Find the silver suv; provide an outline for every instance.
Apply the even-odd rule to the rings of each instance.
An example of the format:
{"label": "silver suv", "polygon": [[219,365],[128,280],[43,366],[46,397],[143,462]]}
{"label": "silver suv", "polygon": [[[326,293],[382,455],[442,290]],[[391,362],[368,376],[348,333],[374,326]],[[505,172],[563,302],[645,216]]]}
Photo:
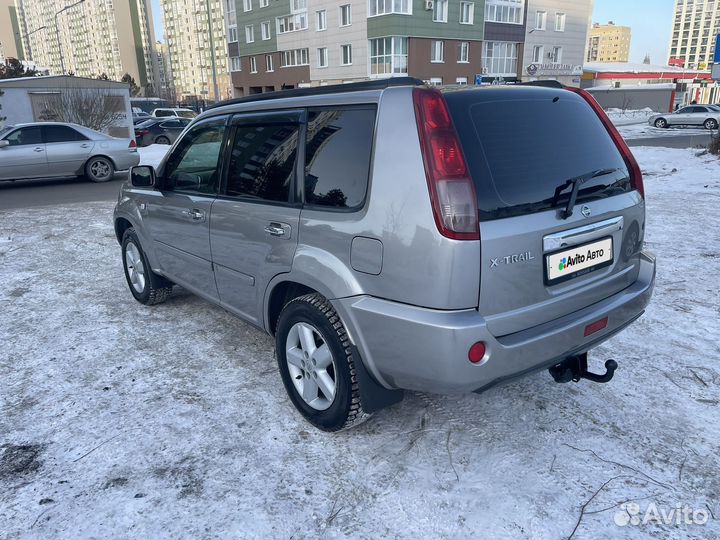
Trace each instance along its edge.
{"label": "silver suv", "polygon": [[645,225],[642,173],[627,146],[592,97],[579,89],[521,85],[440,92],[408,77],[265,94],[224,102],[200,115],[179,138],[157,170],[136,166],[121,192],[113,217],[130,291],[144,305],[165,301],[175,283],[275,336],[279,371],[292,403],[314,426],[331,432],[355,424],[374,411],[401,400],[403,390],[446,393],[479,392],[520,375],[547,368],[558,382],[610,379],[617,364],[610,359],[602,376],[587,370],[587,352],[639,318],[650,300],[655,278],[655,257],[642,250]]}

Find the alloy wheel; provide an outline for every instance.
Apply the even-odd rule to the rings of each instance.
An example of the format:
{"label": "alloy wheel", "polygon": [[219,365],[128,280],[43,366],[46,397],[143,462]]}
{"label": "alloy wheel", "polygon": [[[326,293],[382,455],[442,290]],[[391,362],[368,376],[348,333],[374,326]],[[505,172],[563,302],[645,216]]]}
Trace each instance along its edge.
{"label": "alloy wheel", "polygon": [[328,409],[332,405],[337,389],[336,370],[333,356],[326,341],[317,329],[308,323],[300,322],[291,327],[286,340],[286,359],[289,372],[296,391],[309,406],[320,411]]}
{"label": "alloy wheel", "polygon": [[142,294],[145,288],[146,281],[144,265],[138,247],[132,242],[128,242],[125,251],[125,262],[129,279],[133,287],[138,294]]}

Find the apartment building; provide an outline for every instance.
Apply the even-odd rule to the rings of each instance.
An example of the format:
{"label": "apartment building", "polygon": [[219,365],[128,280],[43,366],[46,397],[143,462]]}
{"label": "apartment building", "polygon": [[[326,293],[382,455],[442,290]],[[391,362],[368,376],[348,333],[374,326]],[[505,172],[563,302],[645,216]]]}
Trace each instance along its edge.
{"label": "apartment building", "polygon": [[720,32],[720,2],[713,0],[676,0],[673,26],[670,43],[669,58],[669,64],[689,69],[708,70],[713,62],[715,47],[715,38]]}
{"label": "apartment building", "polygon": [[0,62],[4,62],[5,58],[13,58],[24,59],[19,21],[17,15],[17,11],[14,0],[0,0]]}
{"label": "apartment building", "polygon": [[143,90],[153,92],[158,75],[155,62],[153,21],[148,0],[115,0],[108,2],[93,0],[77,0],[73,2],[62,0],[16,0],[24,56],[38,65],[47,66],[52,74],[72,73],[79,76],[92,78],[104,73],[112,80],[120,80],[125,73],[129,73]]}
{"label": "apartment building", "polygon": [[189,104],[202,104],[232,97],[230,82],[225,29],[226,21],[230,29],[234,19],[226,19],[225,11],[230,17],[234,17],[235,4],[233,0],[161,0],[164,20],[165,40],[168,49],[169,67],[167,71],[171,73],[174,91],[178,102]]}
{"label": "apartment building", "polygon": [[169,50],[167,44],[158,40],[155,45],[156,61],[159,76],[158,80],[156,96],[166,100],[172,103],[176,103],[176,99],[172,74],[170,70],[170,61]]}
{"label": "apartment building", "polygon": [[597,23],[593,24],[588,41],[587,62],[629,62],[631,39],[631,28],[626,26],[618,26],[611,21],[604,25]]}
{"label": "apartment building", "polygon": [[[347,82],[372,78],[410,75],[437,84],[472,84],[483,72],[483,40],[486,30],[484,15],[489,5],[497,12],[497,44],[511,39],[514,47],[490,46],[487,76],[489,81],[493,69],[517,78],[518,43],[524,40],[524,0],[341,0],[337,3],[326,0],[237,0],[234,15],[226,17],[230,72],[235,95],[245,95],[286,88]],[[501,61],[492,61],[502,53]]]}
{"label": "apartment building", "polygon": [[527,11],[528,20],[524,46],[522,65],[522,78],[527,81],[542,80],[557,80],[565,85],[580,86],[589,31],[591,26],[594,0],[528,0]]}

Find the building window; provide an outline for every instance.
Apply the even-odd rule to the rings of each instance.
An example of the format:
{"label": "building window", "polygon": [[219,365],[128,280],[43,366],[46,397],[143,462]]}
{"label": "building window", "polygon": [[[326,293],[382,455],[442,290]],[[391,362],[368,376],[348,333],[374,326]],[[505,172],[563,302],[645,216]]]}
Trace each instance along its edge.
{"label": "building window", "polygon": [[281,57],[282,67],[291,67],[305,65],[309,65],[309,53],[307,48],[301,48],[303,49],[298,49],[283,51]]}
{"label": "building window", "polygon": [[486,42],[483,43],[483,69],[488,75],[517,77],[517,60],[518,44],[511,42]]}
{"label": "building window", "polygon": [[553,47],[551,59],[552,64],[560,64],[562,61],[562,47]]}
{"label": "building window", "polygon": [[469,63],[469,42],[460,42],[458,49],[458,63]]}
{"label": "building window", "polygon": [[251,25],[246,25],[245,28],[246,39],[246,43],[253,43],[254,41],[254,27]]}
{"label": "building window", "polygon": [[321,10],[316,12],[316,31],[323,31],[327,29],[327,17],[326,10]]}
{"label": "building window", "polygon": [[307,13],[301,13],[299,14],[291,15],[283,17],[279,17],[276,19],[277,25],[277,33],[280,34],[308,29]]}
{"label": "building window", "polygon": [[433,41],[431,45],[431,62],[438,63],[444,62],[444,41]]}
{"label": "building window", "polygon": [[307,0],[291,0],[291,12],[294,13],[307,10]]}
{"label": "building window", "polygon": [[268,7],[269,3],[269,0],[260,0],[260,6],[261,8]]}
{"label": "building window", "polygon": [[240,57],[236,56],[232,56],[234,57],[230,57],[230,71],[233,72],[241,71],[241,61]]}
{"label": "building window", "polygon": [[474,24],[474,9],[475,5],[474,2],[460,2],[460,24]]}
{"label": "building window", "polygon": [[373,16],[389,14],[412,14],[412,0],[369,0],[369,16]]}
{"label": "building window", "polygon": [[273,59],[272,55],[266,55],[265,60],[266,58],[266,71],[269,72],[274,72]]}
{"label": "building window", "polygon": [[523,24],[524,0],[486,0],[485,9],[485,22],[493,22],[517,24]]}
{"label": "building window", "polygon": [[547,11],[536,11],[536,19],[535,30],[546,30],[547,15]]}
{"label": "building window", "polygon": [[408,38],[404,37],[386,37],[384,38],[373,39],[369,41],[370,65],[370,76],[398,74],[408,74]]}
{"label": "building window", "polygon": [[448,7],[448,0],[435,0],[433,7],[433,21],[447,23]]}
{"label": "building window", "polygon": [[325,47],[321,48],[318,48],[318,66],[319,68],[323,68],[328,67],[328,49]]}
{"label": "building window", "polygon": [[247,12],[252,10],[252,0],[243,0],[243,9],[246,13]]}
{"label": "building window", "polygon": [[542,46],[535,46],[533,47],[532,58],[532,62],[535,63],[543,63],[544,47]]}
{"label": "building window", "polygon": [[468,84],[468,80],[467,77],[457,77],[456,80],[456,84],[460,85],[461,86],[465,86]]}
{"label": "building window", "polygon": [[262,40],[267,40],[271,39],[271,28],[270,23],[271,22],[267,21],[261,23],[261,28]]}
{"label": "building window", "polygon": [[228,39],[229,43],[238,42],[238,33],[237,28],[238,27],[234,26],[228,28]]}
{"label": "building window", "polygon": [[424,81],[433,86],[441,86],[443,83],[443,79],[439,77],[433,77],[426,81]]}
{"label": "building window", "polygon": [[351,16],[351,4],[341,5],[339,9],[340,11],[340,27],[351,25],[352,21]]}
{"label": "building window", "polygon": [[555,31],[562,32],[566,31],[565,30],[566,14],[564,13],[556,13],[555,27]]}
{"label": "building window", "polygon": [[351,44],[341,45],[341,53],[342,65],[352,65],[352,48]]}
{"label": "building window", "polygon": [[251,58],[250,56],[250,73],[257,73],[257,66],[256,59],[253,55]]}

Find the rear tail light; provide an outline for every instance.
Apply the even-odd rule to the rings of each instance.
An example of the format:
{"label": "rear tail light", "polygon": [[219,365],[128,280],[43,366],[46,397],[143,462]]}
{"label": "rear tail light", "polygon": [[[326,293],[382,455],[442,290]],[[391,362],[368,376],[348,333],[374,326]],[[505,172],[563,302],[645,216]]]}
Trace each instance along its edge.
{"label": "rear tail light", "polygon": [[604,318],[586,326],[584,333],[584,337],[587,337],[606,328],[609,322],[609,316]]}
{"label": "rear tail light", "polygon": [[414,88],[413,97],[426,175],[434,216],[439,232],[445,237],[457,240],[479,240],[479,230],[477,200],[474,185],[470,177],[466,161],[446,103],[440,91],[427,88]]}
{"label": "rear tail light", "polygon": [[135,140],[136,139],[131,139],[129,145],[129,147],[130,149],[137,148],[137,144]]}
{"label": "rear tail light", "polygon": [[593,109],[605,127],[622,156],[630,172],[631,186],[636,190],[644,197],[645,197],[642,173],[638,164],[632,153],[624,140],[614,125],[600,105],[589,92],[575,87],[566,87],[566,89],[580,95]]}

